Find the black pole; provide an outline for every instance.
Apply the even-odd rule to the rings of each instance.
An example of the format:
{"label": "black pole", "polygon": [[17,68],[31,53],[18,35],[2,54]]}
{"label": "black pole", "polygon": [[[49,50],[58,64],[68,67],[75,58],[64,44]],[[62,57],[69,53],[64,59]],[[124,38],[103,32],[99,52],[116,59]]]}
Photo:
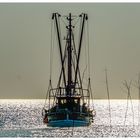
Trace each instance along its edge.
{"label": "black pole", "polygon": [[[76,84],[77,76],[79,63],[80,55],[81,51],[82,39],[83,35],[83,31],[84,27],[85,19],[87,19],[87,15],[85,14],[84,13],[83,18],[82,27],[80,36],[80,40],[78,52],[77,62],[75,76],[75,81],[74,82],[76,86]],[[81,14],[80,16],[82,16]]]}
{"label": "black pole", "polygon": [[69,28],[68,32],[69,36],[68,43],[68,80],[67,91],[67,95],[71,96],[71,90],[72,76],[72,45],[71,36],[72,28],[71,21],[72,21],[71,17],[71,13],[69,13],[69,17],[67,18],[69,21],[69,23],[68,30]]}
{"label": "black pole", "polygon": [[[61,45],[60,36],[58,24],[57,18],[56,14],[57,16],[57,13],[54,13],[53,16],[55,18],[57,31],[58,40],[60,53],[61,61],[63,74],[64,82],[66,88],[66,83],[65,72],[63,58],[62,49]],[[59,16],[59,15],[58,14],[58,16]]]}

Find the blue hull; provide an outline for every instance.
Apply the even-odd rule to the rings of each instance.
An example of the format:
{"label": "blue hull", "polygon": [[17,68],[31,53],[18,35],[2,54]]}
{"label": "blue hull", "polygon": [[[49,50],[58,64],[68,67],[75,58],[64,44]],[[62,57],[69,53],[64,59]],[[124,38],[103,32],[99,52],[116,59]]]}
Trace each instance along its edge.
{"label": "blue hull", "polygon": [[49,126],[56,127],[72,127],[75,126],[73,127],[87,126],[90,124],[88,121],[84,120],[85,121],[79,120],[57,120],[53,121],[49,121],[47,125]]}

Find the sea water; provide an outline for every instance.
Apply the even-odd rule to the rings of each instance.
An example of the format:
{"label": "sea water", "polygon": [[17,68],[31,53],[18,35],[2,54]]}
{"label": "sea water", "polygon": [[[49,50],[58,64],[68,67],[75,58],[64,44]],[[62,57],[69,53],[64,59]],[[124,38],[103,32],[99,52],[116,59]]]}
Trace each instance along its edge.
{"label": "sea water", "polygon": [[[93,106],[93,104],[96,111],[96,115],[94,119],[94,124],[93,122],[90,126],[80,127],[47,127],[47,125],[43,123],[42,110],[42,109],[44,105],[44,100],[0,100],[0,137],[92,137],[139,137],[140,135],[140,129],[139,106],[139,101],[137,100],[130,101],[124,100],[110,100],[110,105],[108,100],[94,100],[94,102],[89,105]],[[109,113],[109,109],[110,107],[110,111]]]}

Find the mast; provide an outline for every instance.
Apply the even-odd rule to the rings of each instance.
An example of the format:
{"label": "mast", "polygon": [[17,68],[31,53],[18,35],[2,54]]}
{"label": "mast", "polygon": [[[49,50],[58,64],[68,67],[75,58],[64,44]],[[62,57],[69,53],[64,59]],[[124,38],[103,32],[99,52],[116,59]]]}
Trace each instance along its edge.
{"label": "mast", "polygon": [[68,78],[67,91],[67,95],[70,96],[71,96],[71,90],[72,76],[72,41],[71,40],[72,36],[71,38],[72,32],[72,27],[71,23],[72,19],[71,17],[71,13],[69,13],[69,17],[67,17],[67,19],[69,22],[69,24],[67,28],[68,28],[68,49],[67,47],[68,55],[68,69],[67,73],[68,71],[67,75],[68,73]]}
{"label": "mast", "polygon": [[[80,56],[82,44],[83,33],[85,22],[85,20],[89,19],[88,18],[87,14],[84,13],[83,16],[82,27],[80,35],[80,39],[78,51],[77,63],[76,67],[75,76],[74,84],[76,85],[77,76],[79,64]],[[79,16],[82,17],[82,14]]]}
{"label": "mast", "polygon": [[60,55],[62,68],[64,83],[64,84],[66,88],[66,83],[65,72],[64,63],[62,51],[62,47],[60,38],[60,34],[58,25],[58,21],[57,16],[60,17],[61,15],[57,13],[53,13],[52,18],[53,19],[55,19],[56,26],[57,32],[57,34],[59,46]]}
{"label": "mast", "polygon": [[[56,88],[53,88],[51,82],[51,75],[50,78],[50,84],[48,90],[49,105],[49,109],[47,109],[48,105],[43,107],[45,108],[43,110],[44,114],[44,118],[43,122],[48,124],[48,126],[56,127],[81,126],[85,126],[90,125],[93,120],[94,114],[93,116],[92,112],[89,107],[89,99],[91,90],[90,83],[90,78],[88,88],[82,88],[82,83],[79,66],[82,44],[83,36],[84,32],[85,22],[88,18],[87,14],[83,13],[79,16],[81,24],[80,25],[80,36],[77,48],[76,48],[73,30],[74,30],[79,19],[77,21],[77,16],[73,16],[70,12],[68,16],[62,16],[58,13],[53,13],[52,18],[53,19],[55,24],[54,27],[56,30],[59,51],[60,55],[61,65],[60,73],[58,83]],[[60,20],[64,17],[67,22],[67,23],[62,20],[66,26],[65,31],[66,29],[66,39],[64,35],[65,45],[65,47],[61,39],[61,24]],[[51,104],[51,98],[53,102]],[[46,100],[45,103],[46,105]],[[88,103],[87,105],[85,104]]]}
{"label": "mast", "polygon": [[[76,91],[75,90],[76,85],[77,81],[78,73],[80,74],[79,69],[79,64],[81,51],[83,35],[84,28],[85,24],[85,20],[89,19],[88,18],[87,14],[83,13],[79,16],[82,20],[82,24],[80,33],[80,37],[79,46],[77,51],[78,51],[76,55],[77,55],[76,58],[76,62],[74,74],[73,76],[72,65],[72,49],[73,51],[72,44],[73,35],[72,32],[72,28],[74,28],[74,26],[72,26],[72,19],[73,21],[72,16],[70,12],[68,16],[67,15],[68,25],[66,26],[67,30],[67,77],[65,73],[66,72],[65,69],[66,71],[64,64],[65,60],[62,52],[62,46],[60,37],[59,24],[59,18],[61,15],[57,13],[53,13],[52,18],[53,20],[54,18],[56,26],[58,42],[60,54],[61,63],[62,67],[62,73],[60,74],[63,74],[64,86],[65,84],[66,94],[67,98],[71,97],[72,92]],[[80,88],[82,88],[82,83],[79,85],[81,85]],[[73,91],[71,90],[74,89]],[[61,78],[61,75],[60,76]]]}

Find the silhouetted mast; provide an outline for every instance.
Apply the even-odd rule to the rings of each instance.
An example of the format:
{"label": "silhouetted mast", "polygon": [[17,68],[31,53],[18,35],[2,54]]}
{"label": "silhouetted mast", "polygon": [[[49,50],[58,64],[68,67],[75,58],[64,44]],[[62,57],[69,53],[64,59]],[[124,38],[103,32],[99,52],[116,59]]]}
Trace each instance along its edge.
{"label": "silhouetted mast", "polygon": [[67,47],[68,55],[68,80],[67,91],[67,95],[71,96],[71,90],[72,76],[72,44],[71,37],[72,31],[72,27],[71,20],[72,22],[71,13],[69,13],[69,17],[67,17],[67,20],[69,20],[69,25],[67,26],[68,30],[68,49]]}
{"label": "silhouetted mast", "polygon": [[89,19],[88,18],[87,14],[81,14],[80,17],[82,17],[83,15],[82,27],[80,35],[80,39],[78,51],[78,55],[76,68],[75,75],[75,82],[74,80],[75,86],[77,81],[77,76],[79,64],[80,57],[82,44],[83,33],[85,22],[85,20]]}
{"label": "silhouetted mast", "polygon": [[61,62],[62,67],[63,77],[65,86],[66,88],[66,79],[65,74],[64,63],[62,51],[62,47],[60,38],[60,34],[58,24],[58,19],[57,18],[61,16],[60,14],[56,13],[54,13],[52,17],[52,19],[55,19],[56,26],[57,32],[58,41],[60,54]]}

